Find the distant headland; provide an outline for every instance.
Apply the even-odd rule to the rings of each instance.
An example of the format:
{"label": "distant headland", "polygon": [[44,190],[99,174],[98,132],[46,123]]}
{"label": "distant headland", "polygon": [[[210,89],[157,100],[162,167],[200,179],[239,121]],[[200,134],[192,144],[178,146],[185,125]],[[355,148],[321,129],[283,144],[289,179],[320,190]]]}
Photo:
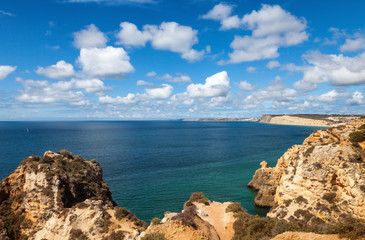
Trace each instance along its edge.
{"label": "distant headland", "polygon": [[270,124],[287,125],[310,126],[332,127],[344,124],[352,120],[361,118],[365,116],[365,115],[352,115],[330,114],[295,114],[291,115],[262,115],[262,117],[244,118],[211,118],[189,119],[180,119],[183,121],[190,121],[213,122],[257,122]]}

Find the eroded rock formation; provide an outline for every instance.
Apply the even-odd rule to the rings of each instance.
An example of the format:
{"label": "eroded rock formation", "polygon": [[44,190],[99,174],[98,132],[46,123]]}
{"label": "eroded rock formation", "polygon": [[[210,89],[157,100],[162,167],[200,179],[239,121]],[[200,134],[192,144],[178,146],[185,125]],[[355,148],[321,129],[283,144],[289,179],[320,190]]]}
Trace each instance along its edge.
{"label": "eroded rock formation", "polygon": [[363,140],[357,143],[350,141],[350,134],[356,132],[365,132],[361,127],[365,123],[365,119],[357,119],[345,125],[333,128],[316,131],[307,138],[302,145],[292,146],[278,161],[277,165],[273,168],[263,167],[257,170],[252,181],[247,185],[259,191],[254,203],[260,206],[271,206],[268,216],[272,218],[291,220],[300,220],[315,224],[334,221],[350,216],[365,219],[365,157]]}
{"label": "eroded rock formation", "polygon": [[117,207],[111,196],[108,186],[102,179],[102,169],[95,160],[85,161],[81,156],[74,156],[65,150],[56,153],[48,151],[43,157],[31,156],[25,159],[13,173],[0,182],[0,239],[49,239],[108,239],[114,236],[123,236],[134,240],[148,225],[137,218],[125,209]]}

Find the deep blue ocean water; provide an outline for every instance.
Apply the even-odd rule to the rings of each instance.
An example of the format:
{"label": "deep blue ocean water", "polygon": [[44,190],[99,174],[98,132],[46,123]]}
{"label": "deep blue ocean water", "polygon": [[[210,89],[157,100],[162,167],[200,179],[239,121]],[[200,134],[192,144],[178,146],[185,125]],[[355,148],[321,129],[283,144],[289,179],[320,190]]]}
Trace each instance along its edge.
{"label": "deep blue ocean water", "polygon": [[263,215],[268,210],[255,207],[253,201],[255,193],[246,187],[256,170],[260,167],[259,163],[264,160],[268,162],[270,166],[275,166],[277,159],[290,147],[295,144],[301,144],[305,138],[317,128],[313,127],[285,126],[243,122],[194,122],[172,121],[144,121],[98,122],[0,122],[0,149],[1,153],[0,162],[0,179],[9,175],[24,158],[32,154],[42,156],[46,150],[58,151],[62,149],[67,149],[75,155],[79,155],[88,160],[95,159],[103,166],[104,180],[109,184],[113,198],[118,204],[131,210],[137,217],[149,222],[154,217],[162,217],[165,211],[181,211],[184,203],[193,192],[203,192],[211,200],[223,202],[228,201],[240,202],[249,213]]}

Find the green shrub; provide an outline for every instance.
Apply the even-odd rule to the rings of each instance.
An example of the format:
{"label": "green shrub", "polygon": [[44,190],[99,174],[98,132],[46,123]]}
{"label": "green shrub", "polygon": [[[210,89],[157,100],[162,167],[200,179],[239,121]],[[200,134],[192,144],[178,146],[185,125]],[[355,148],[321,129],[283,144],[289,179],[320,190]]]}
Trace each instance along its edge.
{"label": "green shrub", "polygon": [[66,157],[70,158],[74,157],[72,155],[72,153],[65,149],[62,150],[58,151],[60,152],[56,152]]}
{"label": "green shrub", "polygon": [[314,215],[309,212],[308,210],[298,209],[294,212],[294,216],[298,218],[303,217],[306,222],[308,222]]}
{"label": "green shrub", "polygon": [[230,212],[237,213],[243,211],[243,210],[240,203],[236,202],[237,203],[233,203],[228,206],[225,211],[226,213]]}
{"label": "green shrub", "polygon": [[332,204],[335,202],[336,195],[337,194],[332,192],[330,193],[326,193],[323,195],[323,199],[327,201]]}
{"label": "green shrub", "polygon": [[358,129],[360,130],[365,129],[365,124],[361,125]]}
{"label": "green shrub", "polygon": [[79,229],[71,229],[70,234],[69,240],[87,240],[89,239],[85,233],[84,233]]}
{"label": "green shrub", "polygon": [[146,234],[141,240],[168,240],[164,237],[166,236],[162,233],[148,233],[150,234]]}
{"label": "green shrub", "polygon": [[186,206],[191,206],[193,203],[194,202],[202,203],[206,205],[209,205],[210,203],[209,199],[205,197],[205,195],[201,192],[194,192],[190,197],[188,202],[186,202]]}
{"label": "green shrub", "polygon": [[357,154],[353,154],[355,155],[351,155],[349,158],[350,163],[351,162],[360,163],[362,162],[362,158],[361,155]]}
{"label": "green shrub", "polygon": [[308,148],[304,154],[304,157],[308,157],[313,151],[315,147],[316,146],[310,146],[312,147]]}
{"label": "green shrub", "polygon": [[114,215],[117,220],[120,220],[130,214],[130,213],[126,208],[122,207],[117,207],[115,211]]}
{"label": "green shrub", "polygon": [[330,226],[327,230],[326,233],[331,234],[339,234],[340,238],[346,238],[351,239],[351,240],[360,238],[365,236],[365,224],[364,220],[357,219],[350,217],[348,217],[343,220],[342,221]]}
{"label": "green shrub", "polygon": [[308,200],[302,196],[301,195],[299,196],[296,198],[295,197],[295,202],[299,203],[303,203],[308,204]]}
{"label": "green shrub", "polygon": [[196,215],[196,207],[193,205],[190,206],[183,210],[183,212],[176,215],[177,216],[172,217],[172,220],[176,220],[182,222],[184,225],[192,227],[196,229],[197,227],[194,221],[194,219]]}
{"label": "green shrub", "polygon": [[358,131],[350,133],[349,138],[350,142],[354,145],[353,146],[357,147],[359,146],[358,142],[360,142],[365,141],[365,131]]}
{"label": "green shrub", "polygon": [[156,225],[161,224],[161,219],[157,218],[153,218],[151,222],[152,225]]}
{"label": "green shrub", "polygon": [[114,232],[114,230],[108,237],[104,237],[103,240],[123,240],[125,235],[124,235],[123,231]]}

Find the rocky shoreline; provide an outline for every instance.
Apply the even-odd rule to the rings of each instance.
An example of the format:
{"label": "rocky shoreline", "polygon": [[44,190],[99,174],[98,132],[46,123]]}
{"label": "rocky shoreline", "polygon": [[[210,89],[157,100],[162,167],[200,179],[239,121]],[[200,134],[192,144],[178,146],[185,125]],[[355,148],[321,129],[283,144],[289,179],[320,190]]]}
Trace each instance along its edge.
{"label": "rocky shoreline", "polygon": [[250,118],[212,118],[190,119],[180,119],[183,121],[213,122],[257,122],[269,124],[282,125],[309,126],[322,127],[333,127],[343,125],[353,120],[361,118],[361,115],[355,116],[356,115],[351,116],[337,115],[318,115],[315,114],[311,115],[263,115],[262,117]]}
{"label": "rocky shoreline", "polygon": [[48,151],[42,157],[30,156],[24,160],[14,172],[0,182],[0,239],[5,240],[22,239],[47,240],[70,239],[111,240],[126,239],[130,240],[173,239],[181,240],[190,239],[226,240],[251,239],[338,239],[342,237],[353,239],[365,236],[365,118],[358,118],[342,126],[316,131],[307,138],[302,145],[296,145],[287,150],[274,168],[269,168],[266,162],[262,162],[248,186],[258,191],[255,201],[257,205],[271,208],[266,218],[250,215],[237,203],[228,202],[224,203],[212,202],[201,193],[193,193],[190,198],[184,205],[182,211],[177,213],[166,212],[163,219],[153,219],[150,225],[140,220],[125,208],[116,206],[108,186],[102,179],[102,169],[95,160],[87,161],[80,156],[74,156],[66,150],[55,152]]}

